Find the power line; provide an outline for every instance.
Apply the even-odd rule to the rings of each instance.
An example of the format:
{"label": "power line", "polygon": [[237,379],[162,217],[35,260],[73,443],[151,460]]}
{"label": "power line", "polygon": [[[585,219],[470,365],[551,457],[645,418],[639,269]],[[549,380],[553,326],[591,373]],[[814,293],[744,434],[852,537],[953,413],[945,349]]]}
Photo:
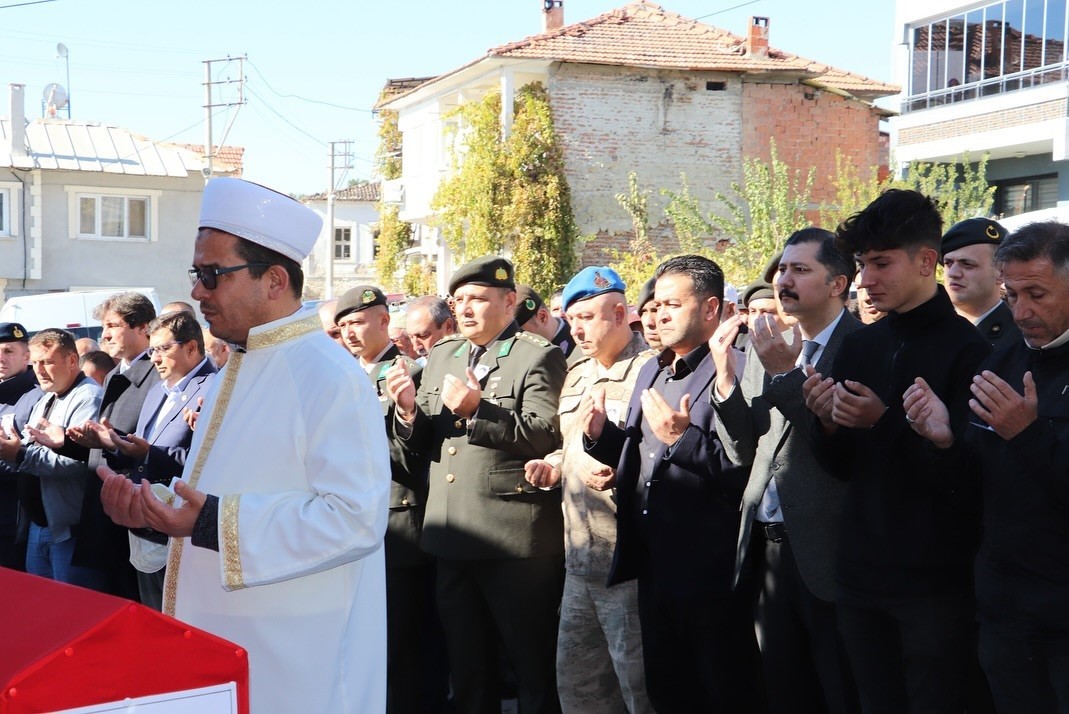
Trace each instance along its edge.
{"label": "power line", "polygon": [[250,87],[245,87],[249,94],[260,100],[263,106],[292,128],[322,146],[326,146],[327,142],[323,141],[309,133],[292,122],[268,104],[263,98],[253,91]]}
{"label": "power line", "polygon": [[760,1],[758,0],[748,0],[750,1],[726,8],[725,8],[693,19],[698,20],[710,17],[744,7]]}
{"label": "power line", "polygon": [[58,1],[56,0],[33,0],[25,2],[17,3],[5,5],[0,5],[0,9],[14,8],[33,5],[43,4]]}
{"label": "power line", "polygon": [[249,60],[249,65],[254,69],[259,77],[264,81],[264,85],[273,93],[281,98],[289,98],[316,104],[327,106],[345,110],[364,112],[372,114],[373,110],[357,107],[347,106],[325,101],[307,98],[302,96],[291,94],[283,94],[274,89],[263,74],[253,62]]}

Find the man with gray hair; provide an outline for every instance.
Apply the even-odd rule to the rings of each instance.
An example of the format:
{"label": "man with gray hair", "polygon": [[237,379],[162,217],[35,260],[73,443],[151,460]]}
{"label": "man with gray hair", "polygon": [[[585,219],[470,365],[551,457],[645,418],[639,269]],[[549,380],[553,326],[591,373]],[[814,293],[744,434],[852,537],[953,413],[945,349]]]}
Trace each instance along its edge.
{"label": "man with gray hair", "polygon": [[979,655],[998,711],[1045,712],[1064,711],[1069,698],[1069,615],[1064,605],[1069,599],[1069,573],[1064,566],[1069,543],[1069,479],[1067,475],[1069,432],[1066,403],[1069,386],[1069,226],[1055,222],[1029,224],[1004,240],[995,252],[996,266],[1001,269],[1009,307],[1023,338],[994,352],[982,365],[971,386],[970,419],[963,436],[951,430],[947,408],[921,378],[905,394],[906,417],[915,431],[941,448],[955,447],[963,437],[965,442],[960,454],[981,474],[983,524],[981,542],[975,565],[975,588],[980,626]]}
{"label": "man with gray hair", "polygon": [[414,299],[408,303],[406,313],[406,329],[419,357],[424,363],[432,347],[444,338],[456,333],[456,321],[447,301],[434,296],[423,296]]}

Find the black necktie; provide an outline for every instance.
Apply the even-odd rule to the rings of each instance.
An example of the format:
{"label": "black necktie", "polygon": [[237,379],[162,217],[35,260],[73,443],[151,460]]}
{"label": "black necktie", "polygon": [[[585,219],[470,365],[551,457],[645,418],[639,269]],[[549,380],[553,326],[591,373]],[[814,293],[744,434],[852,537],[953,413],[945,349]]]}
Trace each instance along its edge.
{"label": "black necktie", "polygon": [[486,352],[486,348],[483,346],[474,345],[469,358],[469,368],[474,370],[482,355]]}
{"label": "black necktie", "polygon": [[813,357],[821,346],[819,342],[808,340],[803,340],[802,351],[802,366],[811,365],[813,361]]}

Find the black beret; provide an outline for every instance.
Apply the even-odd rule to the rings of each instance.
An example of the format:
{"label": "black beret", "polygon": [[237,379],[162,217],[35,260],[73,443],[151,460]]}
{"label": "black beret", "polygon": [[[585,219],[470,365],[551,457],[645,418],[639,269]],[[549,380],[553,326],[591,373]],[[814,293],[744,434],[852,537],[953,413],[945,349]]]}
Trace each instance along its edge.
{"label": "black beret", "polygon": [[997,247],[1007,235],[1007,231],[998,222],[985,218],[971,218],[956,223],[943,235],[941,242],[941,252],[943,256],[958,249],[975,244],[988,244]]}
{"label": "black beret", "polygon": [[460,286],[467,284],[515,289],[516,285],[513,266],[507,259],[497,256],[488,255],[469,261],[454,272],[449,283],[449,293],[453,294]]}
{"label": "black beret", "polygon": [[21,324],[13,322],[0,323],[0,343],[13,342],[28,342],[29,338],[26,330]]}
{"label": "black beret", "polygon": [[642,287],[635,305],[638,312],[641,313],[643,306],[654,299],[655,286],[656,282],[656,277],[649,279]]}
{"label": "black beret", "polygon": [[544,301],[537,291],[527,285],[516,285],[517,297],[517,303],[515,321],[521,326],[534,317],[541,308],[545,307]]}
{"label": "black beret", "polygon": [[375,286],[363,285],[351,289],[345,292],[338,301],[335,311],[335,322],[345,315],[350,313],[364,310],[378,305],[387,306],[387,300],[383,292]]}
{"label": "black beret", "polygon": [[763,280],[759,280],[747,285],[742,294],[742,302],[744,306],[748,307],[751,301],[757,299],[770,299],[774,298],[774,290],[771,284]]}

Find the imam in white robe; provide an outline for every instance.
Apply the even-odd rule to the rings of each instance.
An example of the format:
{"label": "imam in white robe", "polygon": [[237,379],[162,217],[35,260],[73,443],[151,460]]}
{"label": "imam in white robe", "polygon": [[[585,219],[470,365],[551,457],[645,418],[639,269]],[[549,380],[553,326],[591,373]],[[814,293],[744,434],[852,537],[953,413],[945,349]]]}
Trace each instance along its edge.
{"label": "imam in white robe", "polygon": [[232,641],[247,650],[250,664],[250,705],[253,713],[384,712],[386,697],[386,613],[383,539],[387,523],[391,468],[380,404],[358,362],[324,334],[316,314],[300,311],[293,316],[252,329],[245,354],[234,353],[206,396],[182,478],[199,490],[219,497],[219,552],[194,546],[186,539],[171,538],[163,610],[185,622]]}

